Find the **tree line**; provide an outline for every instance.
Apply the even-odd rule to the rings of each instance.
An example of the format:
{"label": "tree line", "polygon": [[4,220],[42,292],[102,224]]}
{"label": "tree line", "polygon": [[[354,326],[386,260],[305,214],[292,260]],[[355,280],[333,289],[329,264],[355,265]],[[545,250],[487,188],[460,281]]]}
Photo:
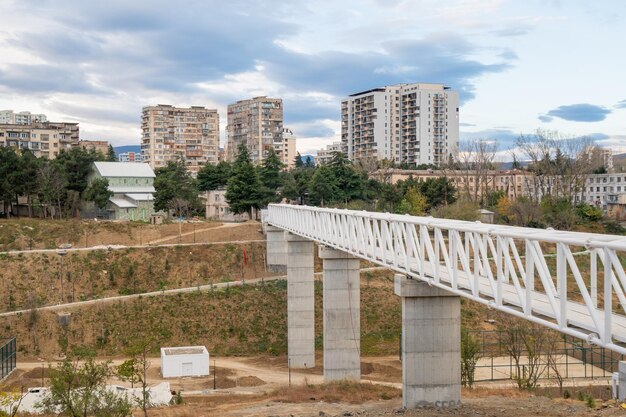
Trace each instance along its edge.
{"label": "tree line", "polygon": [[29,218],[33,216],[33,207],[40,207],[40,215],[45,218],[57,218],[79,216],[82,203],[86,201],[92,201],[99,207],[104,208],[110,196],[108,189],[108,181],[104,179],[88,184],[88,177],[92,170],[93,161],[116,161],[113,148],[109,145],[109,152],[105,155],[92,149],[88,150],[76,146],[68,150],[62,149],[54,160],[43,157],[37,157],[28,149],[16,151],[13,147],[0,147],[0,199],[3,203],[4,217],[19,216],[18,199],[23,196],[26,200]]}

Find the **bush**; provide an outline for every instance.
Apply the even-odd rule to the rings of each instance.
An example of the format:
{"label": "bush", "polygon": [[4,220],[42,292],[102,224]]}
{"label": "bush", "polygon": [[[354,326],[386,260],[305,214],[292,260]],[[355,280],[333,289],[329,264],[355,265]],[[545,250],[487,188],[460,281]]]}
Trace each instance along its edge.
{"label": "bush", "polygon": [[478,204],[465,200],[460,200],[455,203],[445,206],[441,206],[436,208],[431,211],[432,217],[472,221],[478,220],[479,216],[478,212],[479,208]]}

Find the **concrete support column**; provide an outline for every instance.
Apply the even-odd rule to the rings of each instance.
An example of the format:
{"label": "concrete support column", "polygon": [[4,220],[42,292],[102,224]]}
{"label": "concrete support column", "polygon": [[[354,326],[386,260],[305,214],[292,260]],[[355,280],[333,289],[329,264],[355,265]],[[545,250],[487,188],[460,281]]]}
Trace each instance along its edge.
{"label": "concrete support column", "polygon": [[622,401],[626,400],[626,361],[620,361],[618,365],[619,380],[618,393],[618,398],[621,402]]}
{"label": "concrete support column", "polygon": [[460,344],[460,297],[441,289],[429,286],[427,283],[411,279],[396,273],[394,285],[395,293],[402,298],[402,356],[403,378],[403,407],[414,408],[424,406],[447,407],[460,405],[461,391]]}
{"label": "concrete support column", "polygon": [[284,230],[273,226],[267,225],[266,228],[266,262],[268,270],[275,272],[285,272],[287,263],[287,247],[284,235],[285,234]]}
{"label": "concrete support column", "polygon": [[286,232],[285,236],[287,247],[287,263],[288,291],[287,295],[288,313],[288,355],[291,368],[309,368],[315,366],[315,324],[314,301],[314,242],[296,235]]}
{"label": "concrete support column", "polygon": [[321,246],[318,254],[323,261],[323,331],[324,353],[324,382],[347,379],[360,380],[360,260],[347,253],[329,247]]}

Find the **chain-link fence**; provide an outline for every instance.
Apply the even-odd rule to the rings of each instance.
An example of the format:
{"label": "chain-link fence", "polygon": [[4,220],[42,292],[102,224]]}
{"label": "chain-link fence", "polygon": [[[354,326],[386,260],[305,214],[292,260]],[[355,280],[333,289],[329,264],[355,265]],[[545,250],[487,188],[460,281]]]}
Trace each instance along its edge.
{"label": "chain-link fence", "polygon": [[14,370],[16,366],[16,337],[0,339],[0,379],[4,378]]}
{"label": "chain-link fence", "polygon": [[[524,341],[512,341],[504,331],[469,331],[470,335],[479,346],[478,360],[476,365],[474,378],[475,382],[494,381],[515,379],[519,375],[523,375],[529,372],[536,372],[540,379],[553,379],[558,376],[563,379],[582,378],[611,378],[612,372],[617,372],[619,361],[623,360],[623,356],[604,348],[591,346],[578,339],[546,330],[546,334],[536,334]],[[550,343],[540,343],[536,341],[542,337]],[[527,343],[533,343],[533,346],[526,346]]]}

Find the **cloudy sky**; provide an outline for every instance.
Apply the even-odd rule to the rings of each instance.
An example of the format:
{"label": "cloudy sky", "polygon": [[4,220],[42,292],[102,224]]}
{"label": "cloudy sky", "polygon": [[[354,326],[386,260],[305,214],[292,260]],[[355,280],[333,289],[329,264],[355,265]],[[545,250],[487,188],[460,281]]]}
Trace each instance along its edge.
{"label": "cloudy sky", "polygon": [[28,110],[47,114],[52,120],[79,121],[82,139],[105,139],[116,145],[139,144],[141,106],[164,103],[180,106],[201,105],[220,110],[222,132],[226,124],[226,105],[243,98],[261,95],[284,98],[285,123],[298,136],[298,150],[306,154],[338,138],[340,100],[346,95],[369,88],[403,82],[441,82],[461,92],[461,138],[490,138],[498,140],[501,150],[509,148],[516,135],[540,129],[556,130],[568,135],[592,135],[601,143],[626,153],[626,1],[550,0],[351,0],[328,1],[272,0],[87,1],[83,0],[0,0],[0,109]]}

